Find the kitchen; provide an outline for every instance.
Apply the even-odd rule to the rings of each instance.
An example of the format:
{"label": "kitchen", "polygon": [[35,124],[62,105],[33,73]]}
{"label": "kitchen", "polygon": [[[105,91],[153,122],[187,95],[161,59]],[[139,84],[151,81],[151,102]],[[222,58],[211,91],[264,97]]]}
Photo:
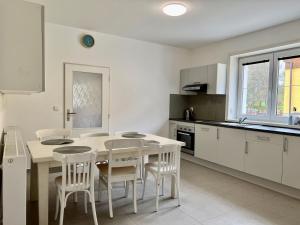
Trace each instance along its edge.
{"label": "kitchen", "polygon": [[[196,1],[94,1],[65,0],[61,1],[43,0],[12,0],[0,2],[0,25],[1,29],[0,46],[0,121],[1,135],[3,203],[3,224],[170,224],[266,224],[299,224],[300,194],[300,175],[298,171],[300,131],[298,126],[299,114],[298,77],[300,40],[299,2],[294,0],[283,2],[273,0],[245,2],[226,0],[217,2],[204,0]],[[69,149],[69,155],[79,147],[82,151],[91,148],[96,155],[96,166],[89,167],[94,169],[95,179],[91,179],[87,196],[81,193],[71,195],[64,209],[58,179],[65,172],[56,154],[60,147]],[[113,165],[109,159],[110,141],[125,140],[141,146],[139,164],[134,164],[135,176],[107,185],[105,168]],[[171,170],[166,179],[158,180],[150,174],[152,160],[171,161],[171,146],[167,155],[162,154],[171,144],[180,160],[176,160],[176,171]],[[45,141],[40,134],[45,130],[55,130],[62,140],[56,137]],[[85,162],[78,162],[78,167],[69,170],[74,174],[86,173]],[[49,145],[45,143],[58,141],[62,144]],[[87,204],[88,195],[91,202]]]}

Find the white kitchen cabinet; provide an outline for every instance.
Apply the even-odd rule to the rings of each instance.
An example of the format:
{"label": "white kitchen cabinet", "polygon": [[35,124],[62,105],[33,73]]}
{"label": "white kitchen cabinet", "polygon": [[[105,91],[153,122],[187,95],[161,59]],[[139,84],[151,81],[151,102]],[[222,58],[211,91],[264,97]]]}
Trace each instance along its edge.
{"label": "white kitchen cabinet", "polygon": [[244,169],[244,163],[245,141],[245,131],[243,130],[227,128],[219,127],[218,130],[217,156],[217,163],[224,166],[241,171],[245,170]]}
{"label": "white kitchen cabinet", "polygon": [[175,140],[177,139],[177,122],[175,121],[170,120],[169,123],[169,138]]}
{"label": "white kitchen cabinet", "polygon": [[282,184],[283,184],[296,188],[300,189],[300,141],[300,137],[285,136],[284,138],[283,155],[283,169]]}
{"label": "white kitchen cabinet", "polygon": [[225,64],[217,63],[218,64],[206,65],[198,67],[183,69],[180,72],[180,93],[183,94],[195,94],[195,92],[188,91],[184,91],[183,92],[182,87],[188,84],[199,83],[208,85],[207,94],[225,94],[226,82],[226,66]]}
{"label": "white kitchen cabinet", "polygon": [[265,133],[261,132],[247,131],[246,134],[245,160],[245,172],[256,176],[271,180],[276,182],[281,183],[282,171],[282,155],[283,137],[280,135]]}
{"label": "white kitchen cabinet", "polygon": [[0,1],[0,28],[1,32],[0,39],[0,92],[5,93],[21,93],[40,92],[44,91],[44,37],[44,21],[43,6],[37,4],[24,1]]}
{"label": "white kitchen cabinet", "polygon": [[195,127],[195,157],[196,157],[212,162],[216,162],[217,156],[217,134],[218,128],[213,126],[196,124]]}
{"label": "white kitchen cabinet", "polygon": [[207,68],[208,73],[207,76],[208,81],[206,82],[208,83],[207,94],[222,94],[222,95],[226,94],[226,64],[217,63],[217,64],[208,65]]}

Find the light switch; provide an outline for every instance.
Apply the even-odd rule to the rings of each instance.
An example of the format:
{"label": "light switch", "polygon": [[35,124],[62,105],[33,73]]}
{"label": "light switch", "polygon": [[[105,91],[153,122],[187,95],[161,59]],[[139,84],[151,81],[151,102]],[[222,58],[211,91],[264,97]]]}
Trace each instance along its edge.
{"label": "light switch", "polygon": [[59,106],[53,106],[52,109],[53,107],[53,111],[60,111]]}

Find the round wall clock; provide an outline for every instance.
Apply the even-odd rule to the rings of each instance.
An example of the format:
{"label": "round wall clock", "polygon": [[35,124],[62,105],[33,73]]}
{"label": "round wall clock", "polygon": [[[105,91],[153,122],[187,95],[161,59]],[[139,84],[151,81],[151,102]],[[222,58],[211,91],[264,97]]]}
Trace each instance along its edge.
{"label": "round wall clock", "polygon": [[93,47],[95,43],[94,39],[91,35],[85,34],[87,35],[83,35],[81,41],[83,46],[87,48],[89,48]]}

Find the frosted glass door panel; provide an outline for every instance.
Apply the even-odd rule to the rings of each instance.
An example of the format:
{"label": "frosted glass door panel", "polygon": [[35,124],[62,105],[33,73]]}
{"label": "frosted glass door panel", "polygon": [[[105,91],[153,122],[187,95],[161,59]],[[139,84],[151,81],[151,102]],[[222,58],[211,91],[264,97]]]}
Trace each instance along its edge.
{"label": "frosted glass door panel", "polygon": [[72,121],[73,123],[73,128],[93,128],[102,127],[102,90],[103,92],[102,84],[103,78],[101,73],[93,73],[87,72],[73,71],[73,110],[75,114]]}

